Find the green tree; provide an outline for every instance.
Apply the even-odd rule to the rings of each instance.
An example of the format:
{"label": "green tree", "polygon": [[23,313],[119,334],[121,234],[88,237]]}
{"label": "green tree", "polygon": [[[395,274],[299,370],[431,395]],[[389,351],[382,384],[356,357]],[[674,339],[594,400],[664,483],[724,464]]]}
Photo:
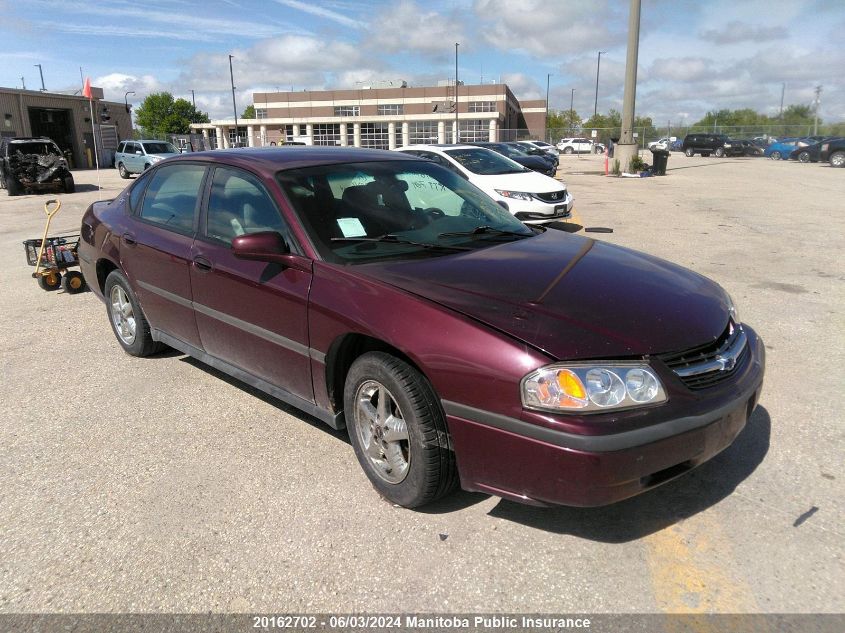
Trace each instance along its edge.
{"label": "green tree", "polygon": [[550,110],[548,117],[548,127],[552,132],[553,139],[558,136],[567,135],[579,131],[582,125],[582,120],[576,111],[564,110]]}
{"label": "green tree", "polygon": [[175,99],[171,93],[167,92],[149,94],[136,109],[136,119],[138,126],[142,128],[145,136],[160,136],[168,134],[184,134],[190,132],[190,123],[209,123],[208,113],[198,111],[191,103],[184,99]]}
{"label": "green tree", "polygon": [[250,105],[246,106],[244,110],[240,116],[240,118],[247,119],[255,119],[256,115],[254,105],[250,104]]}

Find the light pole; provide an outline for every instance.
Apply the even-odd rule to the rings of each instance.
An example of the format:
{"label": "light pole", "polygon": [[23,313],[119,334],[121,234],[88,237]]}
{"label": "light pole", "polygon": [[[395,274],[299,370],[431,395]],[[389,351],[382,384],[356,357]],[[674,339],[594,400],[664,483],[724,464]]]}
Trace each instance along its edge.
{"label": "light pole", "polygon": [[574,94],[575,90],[573,87],[571,90],[570,109],[569,132],[571,136],[573,127],[574,115],[573,102],[574,104]]}
{"label": "light pole", "polygon": [[548,73],[547,76],[546,105],[546,110],[544,126],[544,138],[548,141],[550,137],[548,126],[549,100],[549,90],[551,73]]}
{"label": "light pole", "polygon": [[235,88],[233,80],[233,76],[232,63],[233,56],[229,55],[230,76],[230,80],[232,92],[233,108],[235,124],[235,146],[237,146],[239,141],[239,135],[237,113],[236,101],[235,94]]}
{"label": "light pole", "polygon": [[459,43],[455,43],[455,143],[460,143],[460,136],[458,112],[459,108],[458,107],[458,53]]}
{"label": "light pole", "polygon": [[820,97],[822,90],[822,86],[818,85],[814,90],[815,94],[814,121],[814,130],[813,134],[816,135],[818,134],[818,111],[820,103]]}
{"label": "light pole", "polygon": [[42,92],[46,92],[46,88],[44,82],[42,66],[41,64],[35,64],[34,66],[39,68],[40,77],[42,86],[41,89]]}
{"label": "light pole", "polygon": [[606,51],[598,51],[597,73],[596,82],[595,96],[594,111],[594,118],[597,114],[597,103],[599,82],[600,66],[601,55],[606,53]]}
{"label": "light pole", "polygon": [[137,94],[133,91],[127,91],[124,96],[125,104],[125,109],[128,114],[130,111],[130,107],[128,103],[128,95],[130,94],[134,95]]}

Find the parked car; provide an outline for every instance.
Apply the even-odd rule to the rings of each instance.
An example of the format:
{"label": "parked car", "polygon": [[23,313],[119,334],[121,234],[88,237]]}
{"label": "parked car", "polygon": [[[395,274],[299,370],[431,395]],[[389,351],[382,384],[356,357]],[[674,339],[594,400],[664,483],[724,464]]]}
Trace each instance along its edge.
{"label": "parked car", "polygon": [[517,148],[533,156],[539,156],[551,161],[556,169],[559,164],[559,154],[554,146],[549,146],[551,150],[542,149],[532,142],[526,141],[517,141],[513,142],[506,142],[506,144]]}
{"label": "parked car", "polygon": [[841,140],[840,137],[828,137],[819,142],[804,146],[796,146],[789,155],[789,159],[798,161],[803,163],[814,162],[818,162],[825,159],[821,158],[822,146],[836,140]]}
{"label": "parked car", "polygon": [[550,177],[554,177],[556,170],[556,165],[550,157],[531,156],[518,148],[506,143],[476,142],[466,144],[486,148],[495,151],[527,168]]}
{"label": "parked car", "polygon": [[795,148],[797,144],[801,139],[795,138],[785,138],[769,145],[764,151],[764,156],[773,160],[777,160],[788,159],[789,155]]}
{"label": "parked car", "polygon": [[528,140],[526,141],[519,141],[519,143],[526,144],[533,146],[542,150],[546,152],[550,155],[556,158],[558,157],[559,153],[555,145],[553,145],[544,141],[536,140]]}
{"label": "parked car", "polygon": [[457,173],[476,186],[522,221],[528,223],[541,223],[570,217],[573,205],[573,198],[562,182],[532,171],[502,155],[486,148],[467,145],[412,145],[394,150],[432,160]]}
{"label": "parked car", "polygon": [[[113,200],[93,203],[83,215],[79,253],[84,276],[102,301],[118,344],[131,356],[149,356],[167,345],[299,409],[337,429],[346,428],[355,455],[374,488],[390,502],[407,507],[421,506],[461,487],[525,503],[596,506],[628,498],[676,478],[714,457],[734,441],[758,402],[764,376],[764,344],[751,327],[741,323],[729,295],[715,282],[671,263],[603,241],[522,224],[455,171],[404,153],[346,148],[250,149],[192,153],[156,164]],[[333,462],[335,485],[343,486],[350,475]]]}
{"label": "parked car", "polygon": [[671,143],[675,141],[675,137],[663,137],[655,141],[652,141],[647,144],[647,149],[652,150],[668,150]]}
{"label": "parked car", "polygon": [[712,154],[718,157],[725,156],[725,144],[729,142],[727,135],[717,134],[697,133],[686,135],[683,142],[682,148],[686,156],[691,157],[698,153],[702,156],[706,157]]}
{"label": "parked car", "polygon": [[121,141],[115,154],[115,164],[122,178],[127,179],[134,173],[141,173],[159,161],[180,154],[179,150],[168,142],[156,140],[141,140],[133,141]]}
{"label": "parked car", "polygon": [[38,192],[46,190],[57,190],[72,194],[75,190],[75,184],[66,159],[54,141],[46,137],[0,137],[0,187],[6,189],[8,197],[27,192]]}
{"label": "parked car", "polygon": [[669,150],[677,152],[683,151],[683,139],[677,139],[670,143]]}
{"label": "parked car", "polygon": [[823,142],[820,151],[820,160],[824,161],[827,160],[832,167],[845,167],[845,139],[841,138],[837,139]]}
{"label": "parked car", "polygon": [[763,156],[765,150],[752,140],[740,139],[742,140],[731,140],[731,144],[734,149],[732,155],[742,156],[757,157]]}
{"label": "parked car", "polygon": [[583,153],[588,153],[593,151],[593,143],[590,139],[582,138],[562,138],[556,146],[559,152],[564,154]]}

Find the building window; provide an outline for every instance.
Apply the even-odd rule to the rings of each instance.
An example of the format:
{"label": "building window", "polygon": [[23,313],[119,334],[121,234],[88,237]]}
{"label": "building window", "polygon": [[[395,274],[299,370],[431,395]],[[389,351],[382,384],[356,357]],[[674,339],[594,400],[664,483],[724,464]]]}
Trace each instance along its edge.
{"label": "building window", "polygon": [[482,142],[489,141],[489,122],[485,120],[469,120],[465,121],[461,121],[459,126],[461,142]]}
{"label": "building window", "polygon": [[292,142],[294,139],[294,126],[291,124],[287,124],[280,130],[283,134],[285,142]]}
{"label": "building window", "polygon": [[242,147],[247,145],[248,137],[246,127],[239,127],[237,128],[231,127],[228,129],[229,143],[230,147]]}
{"label": "building window", "polygon": [[360,106],[356,105],[346,105],[342,106],[334,106],[334,116],[359,116],[360,112]]}
{"label": "building window", "polygon": [[409,123],[409,144],[430,144],[438,142],[438,125],[437,121],[413,121]]}
{"label": "building window", "polygon": [[389,149],[389,131],[388,124],[374,123],[363,123],[361,126],[361,147],[365,148],[384,149]]}
{"label": "building window", "polygon": [[403,104],[385,104],[381,105],[378,105],[377,108],[378,115],[402,115],[404,112],[404,108]]}
{"label": "building window", "polygon": [[496,101],[474,101],[468,103],[468,111],[477,113],[482,112],[496,112]]}
{"label": "building window", "polygon": [[315,124],[313,127],[313,144],[323,146],[340,146],[340,124]]}
{"label": "building window", "polygon": [[263,108],[255,108],[256,119],[264,119],[268,118],[267,115],[267,109]]}

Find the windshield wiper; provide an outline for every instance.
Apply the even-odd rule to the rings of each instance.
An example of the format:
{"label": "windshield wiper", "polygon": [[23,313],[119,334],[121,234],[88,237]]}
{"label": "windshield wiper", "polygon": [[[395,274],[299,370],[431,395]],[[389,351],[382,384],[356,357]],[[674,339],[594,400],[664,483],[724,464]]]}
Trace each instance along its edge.
{"label": "windshield wiper", "polygon": [[483,225],[469,231],[457,232],[447,232],[438,234],[438,238],[449,237],[454,237],[471,236],[489,234],[514,236],[523,237],[529,237],[532,235],[494,228],[488,225]]}
{"label": "windshield wiper", "polygon": [[424,242],[419,242],[402,238],[392,234],[386,234],[376,237],[368,237],[364,236],[356,237],[337,237],[331,238],[330,242],[349,242],[372,243],[385,243],[411,245],[423,248],[432,248],[461,251],[466,250],[470,250],[469,247],[463,247]]}

